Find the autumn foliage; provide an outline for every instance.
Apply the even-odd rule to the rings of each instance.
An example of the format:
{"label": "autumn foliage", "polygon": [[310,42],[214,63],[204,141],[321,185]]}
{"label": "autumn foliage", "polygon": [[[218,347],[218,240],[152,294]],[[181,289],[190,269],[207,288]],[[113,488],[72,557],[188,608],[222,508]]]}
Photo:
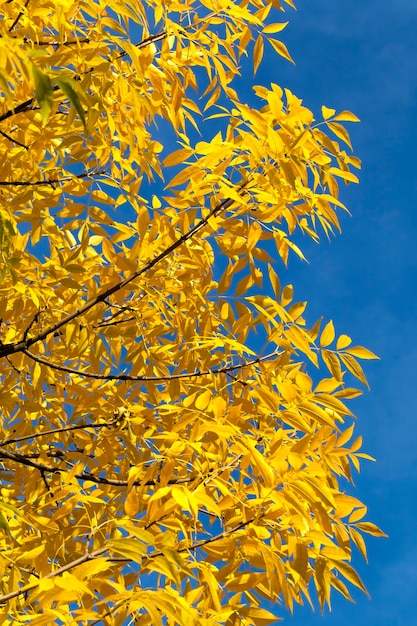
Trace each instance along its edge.
{"label": "autumn foliage", "polygon": [[0,457],[2,468],[0,507],[0,624],[127,625],[269,624],[298,602],[329,604],[332,588],[350,599],[349,584],[365,587],[349,562],[354,545],[367,557],[362,533],[382,534],[374,524],[363,520],[367,508],[348,492],[352,469],[359,470],[361,439],[353,437],[353,416],[348,401],[360,393],[351,382],[367,383],[358,360],[375,355],[335,332],[332,321],[308,325],[303,317],[307,303],[294,301],[292,285],[281,285],[289,255],[300,255],[300,233],[315,240],[338,230],[339,182],[357,182],[358,159],[350,155],[350,139],[344,123],[358,121],[352,113],[323,108],[319,120],[286,88],[253,84],[253,96],[241,95],[242,79],[251,81],[267,46],[270,53],[291,60],[280,33],[286,25],[279,0],[2,0],[0,28],[0,378]]}

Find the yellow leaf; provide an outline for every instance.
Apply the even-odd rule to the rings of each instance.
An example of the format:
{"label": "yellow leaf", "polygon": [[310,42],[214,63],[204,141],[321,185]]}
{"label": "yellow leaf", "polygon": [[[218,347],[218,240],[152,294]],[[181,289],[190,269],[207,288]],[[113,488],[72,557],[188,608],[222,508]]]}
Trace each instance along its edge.
{"label": "yellow leaf", "polygon": [[269,611],[265,609],[258,608],[253,606],[249,607],[243,607],[239,609],[239,613],[245,621],[247,623],[255,624],[258,626],[266,626],[277,622],[283,619],[278,617]]}
{"label": "yellow leaf", "polygon": [[335,332],[333,322],[330,320],[322,331],[320,339],[320,346],[322,347],[326,347],[332,343],[335,337]]}
{"label": "yellow leaf", "polygon": [[259,35],[255,43],[254,47],[253,56],[254,72],[255,74],[262,60],[263,56],[264,48],[264,44],[262,35]]}
{"label": "yellow leaf", "polygon": [[281,31],[287,26],[289,22],[287,21],[288,22],[280,23],[275,23],[268,25],[267,26],[263,28],[263,33],[266,34],[273,34]]}
{"label": "yellow leaf", "polygon": [[350,355],[345,353],[340,353],[340,358],[343,363],[352,374],[365,385],[369,388],[369,385],[366,378],[364,373],[361,367],[354,357]]}
{"label": "yellow leaf", "polygon": [[352,147],[350,139],[349,134],[347,131],[341,124],[333,122],[328,122],[327,125],[333,132],[337,137],[341,139],[352,149]]}
{"label": "yellow leaf", "polygon": [[366,507],[362,507],[354,510],[349,517],[348,521],[349,523],[353,523],[358,521],[364,517],[366,515],[367,509]]}
{"label": "yellow leaf", "polygon": [[267,37],[268,42],[271,44],[274,49],[278,54],[292,63],[295,64],[294,61],[290,55],[288,50],[284,43],[278,40]]}
{"label": "yellow leaf", "polygon": [[280,297],[281,288],[279,278],[273,268],[269,263],[268,266],[268,273],[271,284],[272,287],[277,301]]}
{"label": "yellow leaf", "polygon": [[125,500],[124,507],[125,513],[130,517],[134,517],[138,512],[140,508],[140,499],[135,487],[132,487],[128,493]]}
{"label": "yellow leaf", "polygon": [[293,298],[293,285],[289,284],[291,285],[286,285],[282,291],[281,301],[281,305],[284,306],[288,305],[292,300]]}
{"label": "yellow leaf", "polygon": [[177,487],[172,488],[172,495],[175,500],[180,506],[183,510],[188,511],[190,510],[189,502],[187,497],[183,491],[183,490]]}
{"label": "yellow leaf", "polygon": [[351,439],[354,429],[354,424],[353,424],[348,428],[338,437],[337,442],[337,447],[341,447]]}
{"label": "yellow leaf", "polygon": [[328,171],[331,175],[337,176],[349,182],[351,182],[358,183],[359,181],[358,177],[351,172],[345,170],[341,170],[335,167],[330,167]]}
{"label": "yellow leaf", "polygon": [[32,374],[32,385],[34,389],[36,389],[41,376],[41,367],[38,362],[35,362],[33,367]]}
{"label": "yellow leaf", "polygon": [[339,382],[343,381],[342,375],[339,358],[336,354],[330,351],[326,350],[322,350],[321,353],[322,358],[333,377]]}
{"label": "yellow leaf", "polygon": [[147,553],[146,545],[137,540],[123,538],[125,539],[114,539],[110,540],[109,545],[109,550],[121,555],[136,562],[140,562],[142,558]]}
{"label": "yellow leaf", "polygon": [[332,576],[331,583],[332,587],[333,587],[339,591],[348,601],[353,602],[353,600],[346,586],[341,580],[341,579],[336,576]]}
{"label": "yellow leaf", "polygon": [[367,551],[365,543],[363,538],[361,534],[353,527],[352,527],[348,529],[353,541],[358,549],[365,560],[365,561],[369,560],[367,558]]}
{"label": "yellow leaf", "polygon": [[379,537],[388,537],[379,527],[374,524],[370,522],[362,522],[355,524],[355,527],[364,532],[371,535]]}
{"label": "yellow leaf", "polygon": [[196,399],[195,404],[195,405],[198,410],[204,411],[209,406],[211,399],[211,392],[210,390],[206,390],[199,394]]}
{"label": "yellow leaf", "polygon": [[326,120],[333,116],[336,112],[336,110],[334,109],[329,108],[323,105],[322,108],[322,116],[324,120]]}
{"label": "yellow leaf", "polygon": [[177,150],[173,152],[165,158],[163,163],[165,167],[173,166],[184,163],[189,158],[192,153],[191,149],[180,148],[182,149]]}
{"label": "yellow leaf", "polygon": [[162,204],[159,198],[155,195],[153,195],[152,198],[152,207],[153,209],[157,209],[161,208]]}
{"label": "yellow leaf", "polygon": [[41,554],[45,551],[46,546],[44,544],[37,546],[28,551],[21,553],[23,554],[16,559],[19,562],[23,564],[32,564],[35,559]]}
{"label": "yellow leaf", "polygon": [[84,580],[97,574],[107,570],[111,567],[111,562],[105,557],[100,557],[91,560],[76,567],[73,571],[74,575],[80,580]]}
{"label": "yellow leaf", "polygon": [[368,349],[361,346],[355,346],[357,347],[352,347],[345,351],[347,352],[347,353],[359,358],[364,359],[379,359],[379,357],[369,350]]}
{"label": "yellow leaf", "polygon": [[349,111],[345,110],[337,114],[334,118],[334,120],[345,121],[356,122],[360,122],[360,119],[355,115]]}
{"label": "yellow leaf", "polygon": [[336,344],[336,350],[340,350],[350,345],[351,341],[352,341],[350,337],[346,335],[343,334],[339,336],[339,337]]}
{"label": "yellow leaf", "polygon": [[359,576],[353,568],[348,564],[344,562],[340,561],[335,562],[331,561],[333,565],[346,579],[364,592],[369,598],[369,595],[364,585]]}
{"label": "yellow leaf", "polygon": [[220,590],[219,583],[211,570],[210,566],[208,565],[205,567],[200,569],[201,575],[203,579],[207,584],[211,602],[212,602],[214,607],[217,611],[221,612],[222,610],[220,602]]}
{"label": "yellow leaf", "polygon": [[228,302],[226,301],[225,300],[222,304],[220,314],[222,320],[227,320],[229,317],[230,310],[230,306]]}

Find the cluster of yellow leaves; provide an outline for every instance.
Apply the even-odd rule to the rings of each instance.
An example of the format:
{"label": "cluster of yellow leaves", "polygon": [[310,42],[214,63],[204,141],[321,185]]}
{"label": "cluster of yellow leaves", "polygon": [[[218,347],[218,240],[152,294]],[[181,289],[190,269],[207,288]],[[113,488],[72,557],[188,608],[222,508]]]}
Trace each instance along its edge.
{"label": "cluster of yellow leaves", "polygon": [[[345,384],[348,374],[367,384],[357,359],[375,357],[344,334],[336,339],[333,324],[308,326],[302,317],[307,303],[293,302],[292,286],[281,287],[271,250],[286,264],[290,251],[303,255],[291,236],[298,230],[317,240],[319,227],[327,234],[338,228],[338,180],[357,182],[351,168],[360,165],[339,143],[351,144],[343,121],[356,121],[354,114],[323,108],[320,123],[294,94],[275,85],[254,87],[260,109],[242,102],[232,84],[248,54],[255,70],[261,62],[265,38],[279,55],[290,58],[284,44],[272,36],[286,27],[278,18],[283,7],[278,0],[229,1],[14,0],[1,3],[0,44],[0,396],[2,485],[0,503],[0,623],[63,624],[269,624],[276,619],[264,602],[292,605],[309,599],[314,585],[321,605],[330,604],[331,587],[350,598],[344,579],[364,590],[363,584],[349,563],[353,545],[367,558],[362,533],[383,534],[374,524],[362,521],[367,507],[344,491],[344,482],[359,465],[361,439],[353,440],[352,413],[344,402],[361,393]],[[197,135],[206,123],[217,128],[211,137]],[[262,351],[253,336],[259,329],[269,349]],[[316,372],[322,365],[329,371],[320,381]]]}

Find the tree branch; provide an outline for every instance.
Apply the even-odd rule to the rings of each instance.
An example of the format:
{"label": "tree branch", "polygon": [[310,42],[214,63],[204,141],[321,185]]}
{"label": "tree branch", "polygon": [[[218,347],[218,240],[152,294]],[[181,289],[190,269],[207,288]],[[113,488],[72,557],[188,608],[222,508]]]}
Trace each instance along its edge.
{"label": "tree branch", "polygon": [[[74,180],[92,177],[106,175],[107,173],[105,169],[92,172],[86,172],[79,174],[75,174],[72,176],[65,176],[61,178],[49,179],[45,180],[29,181],[0,181],[0,186],[28,186],[51,185],[58,184]],[[0,134],[3,134],[0,130]],[[27,147],[21,144],[23,147]]]}
{"label": "tree branch", "polygon": [[86,424],[65,426],[61,428],[47,430],[47,431],[38,432],[20,437],[10,439],[0,442],[0,446],[9,445],[16,443],[18,443],[39,437],[52,435],[57,433],[73,431],[74,430],[82,430],[90,428],[94,429],[95,428],[111,427],[112,424],[106,423],[101,423],[97,424]]}
{"label": "tree branch", "polygon": [[215,375],[224,373],[227,374],[230,372],[257,364],[274,357],[279,356],[282,352],[275,351],[261,357],[258,357],[252,360],[234,365],[230,365],[217,368],[191,372],[187,372],[162,376],[143,376],[124,374],[103,374],[86,372],[71,368],[64,365],[56,364],[36,355],[25,349],[21,351],[32,360],[52,369],[75,375],[98,380],[113,380],[143,382],[166,382],[177,379],[181,379],[201,377],[215,374]]}
{"label": "tree branch", "polygon": [[[32,109],[35,102],[36,102],[36,98],[34,97],[27,100],[16,107],[8,111],[0,116],[0,123],[5,120],[13,116],[18,114]],[[156,42],[161,40],[167,37],[167,31],[163,31],[155,35],[151,35],[140,42],[135,46],[139,49]],[[11,30],[15,26],[22,15],[21,12],[17,17],[15,21],[9,30]],[[124,51],[116,58],[122,58],[128,54]],[[56,85],[53,86],[53,91],[56,91],[60,88]],[[26,7],[30,0],[26,0]],[[106,59],[110,62],[111,62],[111,59]]]}
{"label": "tree branch", "polygon": [[[0,596],[0,604],[3,604],[14,598],[26,593],[39,586],[39,580],[50,579],[58,576],[73,569],[77,566],[99,557],[107,552],[111,551],[111,546],[104,546],[94,551],[86,553],[74,560],[60,567],[56,570],[44,576],[37,581],[29,584],[21,588]],[[194,551],[210,543],[220,540],[237,532],[256,520],[252,518],[242,522],[232,529],[226,530],[216,535],[203,540],[198,541],[191,545],[185,545],[176,549],[176,553]],[[159,556],[164,556],[164,552],[156,551],[144,557],[144,561],[153,559]],[[125,539],[134,539],[134,535],[128,535]],[[133,559],[126,559],[126,562],[131,562]],[[111,556],[107,560],[112,561]]]}
{"label": "tree branch", "polygon": [[29,150],[29,147],[24,144],[21,143],[17,140],[12,137],[6,133],[2,131],[0,131],[0,135],[1,135],[12,143],[14,143],[19,146],[27,150]]}
{"label": "tree branch", "polygon": [[[42,473],[61,473],[66,471],[57,465],[53,466],[38,462],[19,453],[6,450],[0,446],[0,459],[7,459],[26,466],[32,467]],[[82,472],[74,475],[76,479],[83,481],[90,481],[99,484],[111,485],[117,487],[127,487],[129,484],[127,480],[120,480],[102,477],[98,477],[88,472]],[[173,478],[167,481],[167,485],[188,484],[202,477],[196,474],[184,477]],[[140,480],[133,481],[132,485],[137,486],[154,486],[158,484],[158,480],[150,479],[144,483]],[[208,479],[215,470],[213,469],[207,472],[207,476],[204,480]],[[60,458],[61,461],[66,460]]]}
{"label": "tree branch", "polygon": [[[22,10],[17,16],[12,24],[9,28],[8,30],[9,34],[15,27],[18,23],[23,14]],[[26,0],[24,7],[27,8],[28,4],[29,4],[30,0]]]}
{"label": "tree branch", "polygon": [[[176,239],[170,246],[129,276],[117,282],[112,286],[103,290],[95,297],[87,301],[84,305],[40,333],[35,337],[10,344],[3,344],[0,348],[0,357],[23,351],[47,337],[76,318],[83,315],[98,304],[104,302],[106,298],[121,290],[133,281],[151,269],[178,248],[193,237],[198,232],[208,225],[210,219],[220,214],[233,205],[235,200],[227,198],[214,207],[206,217],[200,219],[199,222],[188,231]],[[247,184],[247,181],[240,186],[240,193],[242,193]]]}

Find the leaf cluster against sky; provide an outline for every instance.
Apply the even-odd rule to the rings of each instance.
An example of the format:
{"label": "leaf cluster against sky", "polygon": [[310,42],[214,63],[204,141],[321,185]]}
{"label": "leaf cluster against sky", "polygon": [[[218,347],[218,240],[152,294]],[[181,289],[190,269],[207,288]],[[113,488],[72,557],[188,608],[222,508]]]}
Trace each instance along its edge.
{"label": "leaf cluster against sky", "polygon": [[[260,67],[265,45],[287,60],[290,54],[279,38],[283,25],[279,2],[130,3],[89,1],[52,4],[45,2],[5,3],[1,43],[3,103],[0,118],[4,159],[0,174],[0,200],[2,273],[0,313],[1,320],[2,432],[0,454],[5,469],[1,508],[4,623],[20,616],[34,623],[125,623],[264,624],[275,620],[265,605],[308,603],[314,589],[321,605],[329,604],[331,588],[350,598],[347,582],[364,590],[363,583],[349,562],[353,545],[366,557],[362,533],[383,534],[365,518],[367,508],[345,490],[362,457],[361,438],[355,437],[349,400],[360,394],[351,381],[368,384],[358,359],[375,358],[372,352],[335,333],[333,321],[308,325],[304,317],[306,303],[294,301],[293,288],[278,278],[290,255],[304,256],[294,239],[301,233],[313,240],[339,230],[339,184],[357,182],[358,159],[352,155],[346,123],[358,120],[351,112],[322,107],[319,119],[289,89],[254,84],[256,106],[243,101],[234,87],[242,59],[249,54],[254,67]],[[172,128],[178,147],[168,149],[156,123],[161,119]],[[216,121],[217,132],[197,138],[202,115]],[[265,345],[255,352],[254,336],[259,329]],[[225,260],[221,277],[215,272],[217,256]]]}

